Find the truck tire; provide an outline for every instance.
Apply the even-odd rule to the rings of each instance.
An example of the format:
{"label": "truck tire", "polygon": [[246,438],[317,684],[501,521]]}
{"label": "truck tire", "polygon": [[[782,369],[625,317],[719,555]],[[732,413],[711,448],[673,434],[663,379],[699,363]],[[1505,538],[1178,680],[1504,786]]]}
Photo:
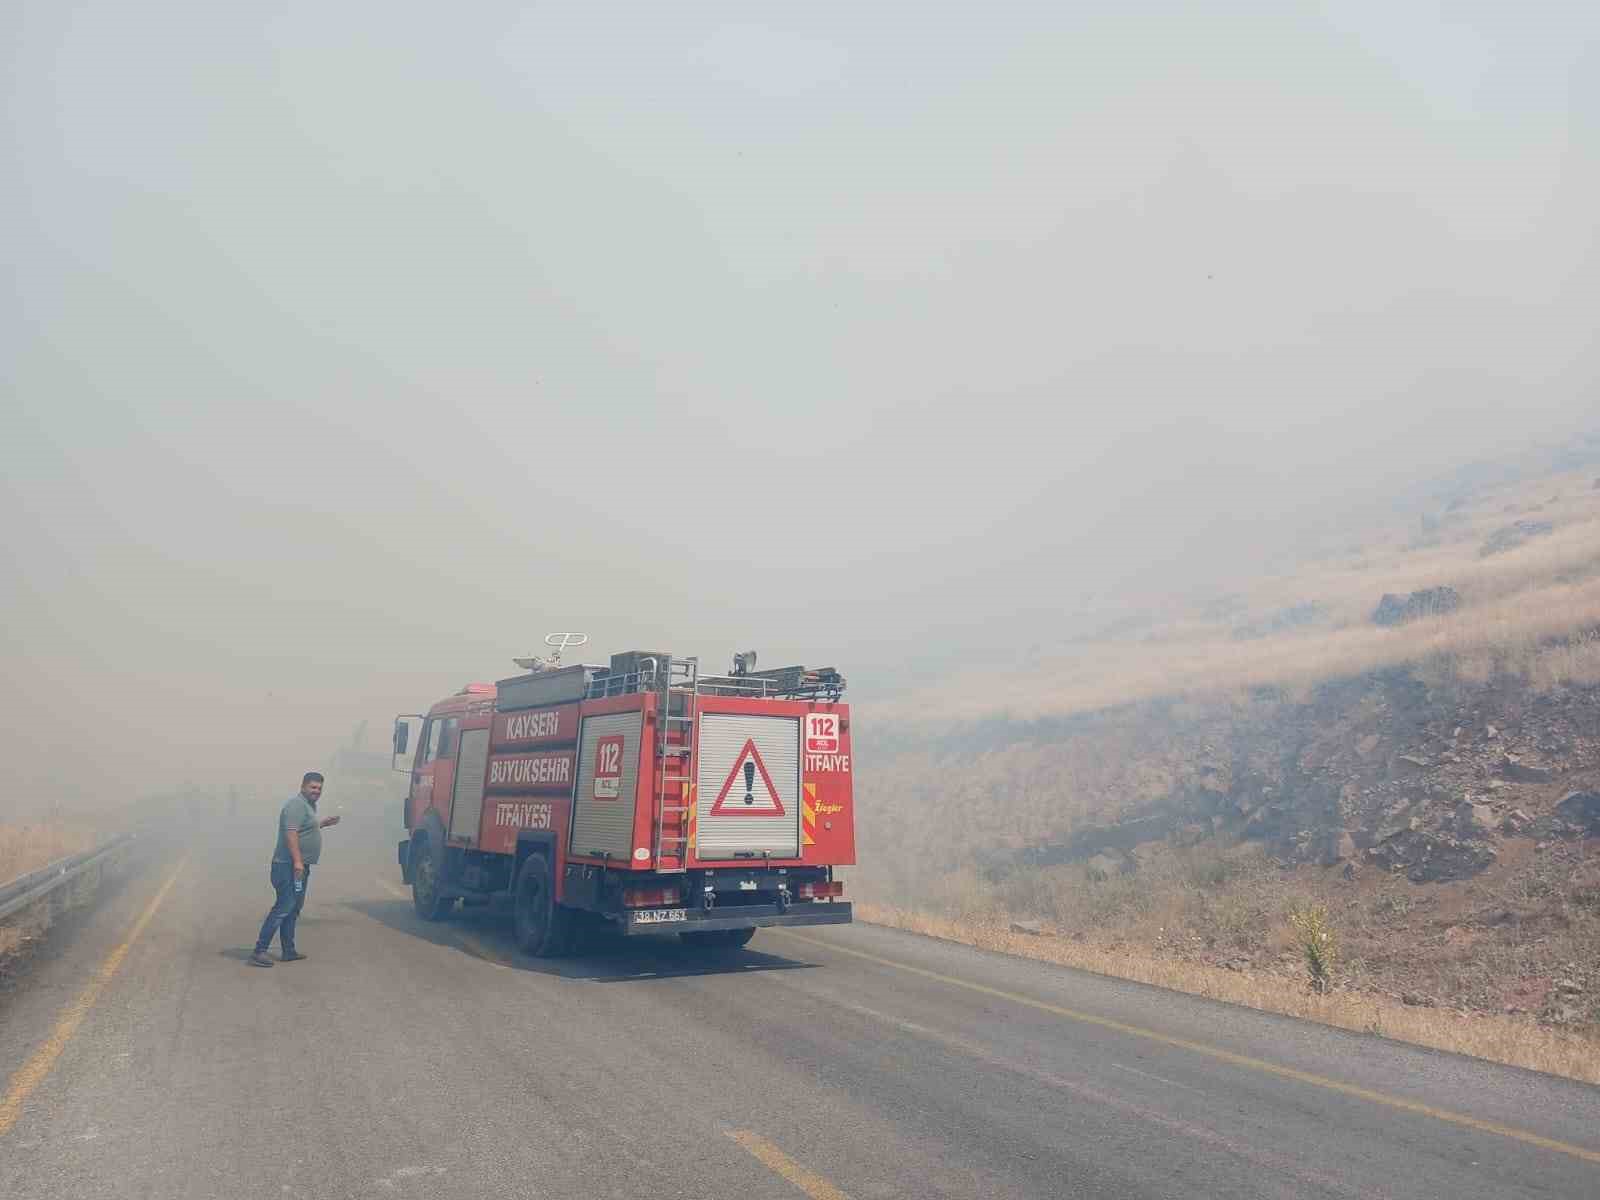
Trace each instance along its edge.
{"label": "truck tire", "polygon": [[535,957],[552,957],[570,953],[574,939],[575,915],[555,902],[549,861],[542,852],[534,852],[526,858],[518,872],[513,889],[513,916],[515,940],[520,949]]}
{"label": "truck tire", "polygon": [[412,895],[414,908],[418,916],[427,921],[438,921],[448,915],[455,902],[440,895],[443,870],[443,841],[430,830],[415,836],[411,841]]}

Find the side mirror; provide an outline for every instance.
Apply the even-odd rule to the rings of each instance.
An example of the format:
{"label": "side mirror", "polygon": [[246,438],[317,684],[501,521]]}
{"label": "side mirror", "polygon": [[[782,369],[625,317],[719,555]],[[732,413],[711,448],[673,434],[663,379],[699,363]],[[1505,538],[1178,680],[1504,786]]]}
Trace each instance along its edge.
{"label": "side mirror", "polygon": [[396,719],[393,736],[393,753],[397,756],[406,753],[409,740],[409,724],[403,719]]}

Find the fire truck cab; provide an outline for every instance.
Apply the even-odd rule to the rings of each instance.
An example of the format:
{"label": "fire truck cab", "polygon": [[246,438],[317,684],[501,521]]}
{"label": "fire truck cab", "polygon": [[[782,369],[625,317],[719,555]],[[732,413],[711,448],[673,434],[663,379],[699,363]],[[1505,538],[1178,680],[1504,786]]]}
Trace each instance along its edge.
{"label": "fire truck cab", "polygon": [[422,720],[411,765],[398,860],[419,916],[442,919],[456,903],[509,905],[519,946],[535,956],[570,952],[586,927],[606,925],[626,935],[675,932],[688,942],[743,946],[761,926],[847,923],[852,916],[834,869],[855,863],[850,720],[842,676],[832,669],[753,671],[754,654],[740,655],[728,676],[703,676],[694,658],[636,651],[613,656],[606,667],[518,659],[528,672],[493,684],[472,684],[421,713],[396,718],[394,754],[408,752],[412,720]]}

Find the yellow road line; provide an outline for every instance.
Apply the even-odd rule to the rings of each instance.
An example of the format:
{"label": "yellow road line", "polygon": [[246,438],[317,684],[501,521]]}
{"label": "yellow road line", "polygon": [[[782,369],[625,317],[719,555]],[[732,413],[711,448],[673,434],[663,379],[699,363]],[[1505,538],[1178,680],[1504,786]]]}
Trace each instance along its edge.
{"label": "yellow road line", "polygon": [[411,895],[403,889],[387,881],[379,879],[375,881],[382,888],[392,896],[398,899],[409,900]]}
{"label": "yellow road line", "polygon": [[[841,1008],[884,1023],[908,1035],[925,1039],[977,1060],[987,1066],[1012,1073],[1157,1126],[1174,1134],[1230,1153],[1268,1171],[1276,1171],[1333,1195],[1358,1195],[1336,1177],[1303,1165],[1296,1157],[1257,1147],[1191,1121],[1182,1120],[1069,1078],[1029,1064],[1008,1060],[978,1043],[834,997],[826,998],[813,991],[809,993]],[[783,987],[790,986],[775,973],[756,975]],[[1198,1089],[1145,1075],[1162,1083],[1205,1094]]]}
{"label": "yellow road line", "polygon": [[783,928],[771,931],[813,946],[1075,1021],[1195,1053],[1238,1067],[1291,1080],[1454,1125],[1497,1135],[1590,1162],[1600,1163],[1600,1152],[1523,1130],[1350,1084],[1331,1078],[1129,1024],[1109,1018],[1044,1002],[1030,997],[816,939]]}
{"label": "yellow road line", "polygon": [[27,1098],[49,1074],[55,1062],[118,970],[132,946],[150,922],[187,863],[185,858],[177,866],[136,921],[123,941],[108,955],[87,987],[65,1011],[47,1039],[12,1077],[0,1106],[0,1136],[4,1136],[19,1120]]}
{"label": "yellow road line", "polygon": [[849,1200],[848,1196],[825,1178],[805,1168],[786,1155],[772,1143],[754,1132],[746,1130],[728,1130],[726,1135],[739,1144],[764,1165],[814,1200]]}

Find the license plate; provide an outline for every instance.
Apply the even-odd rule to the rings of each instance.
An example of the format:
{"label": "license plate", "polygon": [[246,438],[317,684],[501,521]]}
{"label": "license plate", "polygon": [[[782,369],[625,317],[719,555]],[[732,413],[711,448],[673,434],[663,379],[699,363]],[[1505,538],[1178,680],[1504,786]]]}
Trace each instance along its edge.
{"label": "license plate", "polygon": [[687,910],[682,909],[637,910],[633,916],[633,924],[649,924],[682,922],[686,920]]}

